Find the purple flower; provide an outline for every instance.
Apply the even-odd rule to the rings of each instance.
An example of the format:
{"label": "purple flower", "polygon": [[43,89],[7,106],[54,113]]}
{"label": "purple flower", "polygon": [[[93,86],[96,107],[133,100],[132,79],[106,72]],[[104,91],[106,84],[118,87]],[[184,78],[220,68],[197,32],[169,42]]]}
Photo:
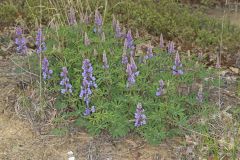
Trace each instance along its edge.
{"label": "purple flower", "polygon": [[175,45],[173,41],[171,41],[168,43],[167,50],[169,54],[171,54],[175,53]]}
{"label": "purple flower", "polygon": [[130,59],[130,63],[132,72],[134,75],[134,76],[138,76],[139,75],[139,71],[137,71],[137,67],[135,63],[134,59],[131,55]]}
{"label": "purple flower", "polygon": [[164,47],[164,42],[162,33],[161,32],[160,39],[160,48],[163,49]]}
{"label": "purple flower", "polygon": [[144,114],[144,110],[141,103],[138,103],[135,114],[135,127],[139,127],[146,124],[146,115]]}
{"label": "purple flower", "polygon": [[133,58],[131,56],[130,61],[130,65],[128,62],[126,72],[128,76],[127,81],[127,88],[130,87],[135,84],[136,80],[135,81],[136,76],[137,76],[139,75],[139,71],[137,71],[137,67],[135,63]]}
{"label": "purple flower", "polygon": [[80,93],[79,95],[80,99],[83,99],[86,105],[86,112],[85,112],[86,114],[89,113],[87,109],[89,108],[90,101],[90,97],[92,93],[91,87],[92,89],[92,87],[97,88],[97,84],[95,82],[95,77],[93,75],[93,69],[89,59],[85,59],[83,62],[82,70],[83,69],[82,75],[83,79]]}
{"label": "purple flower", "polygon": [[125,64],[125,66],[128,62],[128,58],[125,51],[125,54],[123,51],[122,58],[122,64]]}
{"label": "purple flower", "polygon": [[104,49],[103,56],[103,67],[104,69],[108,69],[109,67],[107,58],[105,50]]}
{"label": "purple flower", "polygon": [[90,115],[96,111],[95,108],[95,106],[92,106],[91,109],[88,107],[86,107],[84,114],[84,116],[86,116]]}
{"label": "purple flower", "polygon": [[115,27],[115,37],[117,38],[121,38],[122,37],[121,28],[119,22],[120,21],[117,21]]}
{"label": "purple flower", "polygon": [[160,96],[164,94],[164,84],[163,80],[160,80],[159,83],[159,88],[157,88],[156,96]]}
{"label": "purple flower", "polygon": [[143,58],[147,60],[147,59],[151,59],[153,57],[153,53],[152,49],[154,49],[152,47],[148,47],[147,49],[147,53],[145,57]]}
{"label": "purple flower", "polygon": [[53,71],[48,68],[49,67],[49,63],[47,58],[45,56],[42,62],[42,72],[43,78],[45,81],[48,77],[48,80],[51,76],[53,72]]}
{"label": "purple flower", "polygon": [[40,54],[46,50],[46,45],[44,41],[44,39],[42,33],[42,29],[40,28],[39,27],[36,38],[36,43],[35,43],[37,48],[37,52],[36,50],[37,54]]}
{"label": "purple flower", "polygon": [[95,30],[97,33],[101,33],[102,31],[102,23],[103,25],[102,17],[98,10],[96,8],[95,15],[95,23],[96,27]]}
{"label": "purple flower", "polygon": [[133,45],[133,40],[131,32],[131,30],[128,30],[128,32],[126,36],[126,42],[127,48],[131,49]]}
{"label": "purple flower", "polygon": [[90,45],[90,41],[86,32],[85,33],[84,40],[84,44],[85,46],[89,46]]}
{"label": "purple flower", "polygon": [[197,94],[196,98],[201,104],[203,102],[203,98],[202,85],[199,89],[198,93]]}
{"label": "purple flower", "polygon": [[68,19],[69,25],[73,25],[77,24],[76,17],[75,16],[75,12],[73,7],[71,7],[68,14]]}
{"label": "purple flower", "polygon": [[26,44],[26,40],[23,36],[22,33],[22,29],[19,27],[17,27],[16,30],[16,36],[15,43],[17,46],[17,52],[23,55],[26,54],[27,48]]}
{"label": "purple flower", "polygon": [[62,69],[62,73],[61,71],[60,75],[62,78],[61,82],[60,80],[60,85],[63,86],[63,89],[61,89],[61,93],[63,94],[68,93],[66,92],[72,93],[72,86],[69,81],[69,78],[67,77],[68,75],[68,71],[66,67],[63,67]]}
{"label": "purple flower", "polygon": [[182,65],[180,59],[180,57],[178,51],[176,53],[175,62],[175,66],[174,64],[172,68],[173,72],[173,75],[182,75],[183,73],[184,72],[180,69],[178,69],[182,67]]}

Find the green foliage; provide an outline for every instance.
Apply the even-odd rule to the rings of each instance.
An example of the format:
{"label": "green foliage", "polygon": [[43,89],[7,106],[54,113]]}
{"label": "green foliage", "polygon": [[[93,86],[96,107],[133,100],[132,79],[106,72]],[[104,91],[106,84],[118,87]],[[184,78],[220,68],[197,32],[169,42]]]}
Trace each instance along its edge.
{"label": "green foliage", "polygon": [[3,26],[13,25],[15,22],[17,14],[17,10],[15,6],[12,4],[6,3],[2,3],[4,4],[0,4],[0,25]]}
{"label": "green foliage", "polygon": [[[57,123],[61,123],[61,119],[66,120],[70,118],[76,120],[76,125],[86,128],[93,135],[99,134],[103,131],[107,131],[114,137],[122,137],[126,135],[130,132],[134,132],[139,134],[146,138],[150,143],[157,144],[167,137],[171,137],[177,135],[181,135],[182,132],[179,126],[188,126],[188,119],[195,114],[201,112],[201,106],[196,99],[197,91],[187,92],[179,92],[180,85],[190,86],[200,80],[205,86],[203,79],[213,73],[213,69],[207,69],[203,64],[197,63],[197,57],[194,56],[190,58],[185,56],[185,53],[180,53],[183,65],[184,75],[180,76],[174,76],[171,70],[174,60],[174,55],[170,55],[156,46],[153,51],[155,55],[152,59],[147,60],[142,63],[139,60],[145,55],[136,55],[135,61],[141,74],[136,78],[136,84],[130,88],[126,88],[126,83],[127,79],[126,68],[121,62],[123,47],[123,39],[114,39],[114,35],[110,23],[105,23],[103,28],[106,38],[106,42],[102,41],[100,36],[93,32],[94,27],[91,25],[80,24],[76,26],[65,26],[61,27],[57,30],[50,29],[46,30],[48,49],[46,55],[49,59],[50,67],[54,72],[51,79],[43,86],[48,89],[50,94],[56,95],[57,99],[55,103],[55,106],[59,114],[56,120]],[[79,94],[82,81],[82,60],[89,58],[93,66],[93,73],[96,78],[96,82],[98,85],[98,89],[93,89],[93,93],[91,97],[91,105],[96,106],[96,112],[89,116],[83,116],[85,105],[83,101],[79,99]],[[73,94],[60,95],[60,73],[63,66],[68,67],[70,82],[73,86]],[[145,111],[147,118],[147,124],[140,127],[134,127],[134,115],[136,108],[138,102],[141,102]],[[161,78],[166,84],[166,93],[161,97],[155,96]],[[102,67],[102,54],[105,49],[110,68],[106,70]],[[84,34],[86,31],[91,41],[90,46],[84,46]],[[145,42],[144,38],[134,39],[137,45]],[[94,49],[96,49],[98,54],[94,55]],[[207,100],[206,94],[204,99]],[[207,101],[202,104],[204,106]]]}

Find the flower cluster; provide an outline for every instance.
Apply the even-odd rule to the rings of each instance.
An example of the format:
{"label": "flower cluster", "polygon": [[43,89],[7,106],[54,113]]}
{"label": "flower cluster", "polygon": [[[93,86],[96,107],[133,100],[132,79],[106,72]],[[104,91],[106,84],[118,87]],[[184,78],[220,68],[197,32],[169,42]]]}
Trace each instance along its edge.
{"label": "flower cluster", "polygon": [[164,93],[164,84],[163,80],[160,80],[159,83],[159,88],[157,88],[156,96],[162,96]]}
{"label": "flower cluster", "polygon": [[175,45],[173,41],[171,41],[168,43],[167,50],[169,54],[171,54],[175,53]]}
{"label": "flower cluster", "polygon": [[134,79],[139,75],[139,71],[137,71],[137,67],[133,58],[134,57],[130,57],[130,65],[128,62],[126,72],[128,76],[127,81],[127,88],[135,84],[136,80]]}
{"label": "flower cluster", "polygon": [[160,38],[160,44],[159,44],[161,49],[165,48],[164,47],[164,43],[163,36],[161,33]]}
{"label": "flower cluster", "polygon": [[182,75],[183,73],[184,72],[180,69],[178,69],[182,67],[182,66],[180,58],[178,51],[176,53],[175,62],[175,66],[174,64],[172,68],[173,72],[173,75]]}
{"label": "flower cluster", "polygon": [[121,29],[118,19],[115,25],[115,37],[117,38],[121,38],[122,36]]}
{"label": "flower cluster", "polygon": [[109,67],[107,58],[105,50],[104,49],[103,56],[103,67],[104,69],[108,69]]}
{"label": "flower cluster", "polygon": [[42,72],[43,78],[45,81],[48,77],[48,80],[51,76],[53,72],[53,71],[48,68],[49,67],[49,63],[47,58],[45,56],[42,62]]}
{"label": "flower cluster", "polygon": [[147,49],[147,53],[145,57],[143,58],[147,60],[147,59],[151,59],[153,57],[153,53],[152,49],[154,49],[152,47],[148,47]]}
{"label": "flower cluster", "polygon": [[75,12],[73,7],[71,7],[68,14],[68,19],[69,25],[73,25],[77,24],[76,17],[75,16]]}
{"label": "flower cluster", "polygon": [[95,22],[96,28],[94,30],[95,32],[100,33],[102,32],[102,26],[103,24],[102,17],[98,10],[96,8],[95,15]]}
{"label": "flower cluster", "polygon": [[69,78],[67,77],[68,75],[68,71],[66,67],[63,67],[62,69],[62,73],[61,71],[60,75],[62,78],[61,82],[60,80],[60,85],[63,86],[63,89],[61,89],[61,93],[63,94],[68,93],[66,92],[72,93],[72,86],[69,81]]}
{"label": "flower cluster", "polygon": [[132,49],[133,46],[134,48],[133,42],[133,38],[131,32],[131,30],[128,30],[125,41],[126,45],[128,49]]}
{"label": "flower cluster", "polygon": [[139,127],[146,124],[146,115],[144,114],[144,110],[141,103],[138,103],[137,106],[135,114],[135,127]]}
{"label": "flower cluster", "polygon": [[43,29],[39,28],[37,34],[36,41],[35,45],[36,43],[37,51],[36,50],[37,54],[40,54],[46,50],[46,45],[44,41],[44,39],[42,34],[42,30]]}
{"label": "flower cluster", "polygon": [[16,36],[15,43],[17,46],[17,52],[23,55],[26,54],[27,48],[26,44],[26,40],[23,36],[22,33],[22,29],[19,27],[17,27],[16,30]]}
{"label": "flower cluster", "polygon": [[86,110],[85,114],[86,113],[90,113],[88,112],[87,111],[90,110],[89,107],[90,101],[90,97],[92,93],[91,87],[92,89],[92,87],[97,88],[97,84],[95,82],[95,77],[93,75],[93,68],[91,64],[89,59],[85,59],[83,62],[83,67],[82,65],[83,72],[82,74],[83,80],[80,93],[79,95],[80,99],[83,99],[86,105]]}

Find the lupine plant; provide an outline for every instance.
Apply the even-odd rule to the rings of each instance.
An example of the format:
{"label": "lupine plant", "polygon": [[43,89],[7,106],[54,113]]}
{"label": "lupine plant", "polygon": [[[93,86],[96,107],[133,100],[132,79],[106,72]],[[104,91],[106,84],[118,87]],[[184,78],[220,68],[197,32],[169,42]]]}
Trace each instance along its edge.
{"label": "lupine plant", "polygon": [[26,41],[26,40],[23,36],[22,29],[19,27],[17,27],[16,30],[16,34],[15,43],[17,46],[17,53],[22,54],[20,55],[25,55],[27,50]]}
{"label": "lupine plant", "polygon": [[37,48],[36,52],[38,55],[45,51],[46,51],[46,44],[44,40],[43,33],[42,35],[42,30],[40,27],[37,32],[36,40],[36,44],[35,42]]}
{"label": "lupine plant", "polygon": [[146,115],[144,114],[144,110],[141,103],[138,103],[137,106],[135,114],[135,126],[138,127],[146,124]]}
{"label": "lupine plant", "polygon": [[49,63],[47,58],[45,56],[42,62],[42,75],[44,80],[49,79],[53,73],[53,70],[49,69]]}
{"label": "lupine plant", "polygon": [[162,96],[164,93],[164,84],[163,80],[160,80],[159,83],[159,87],[157,89],[156,96]]}
{"label": "lupine plant", "polygon": [[180,68],[182,68],[182,64],[180,58],[179,53],[177,50],[176,55],[173,67],[172,66],[173,74],[174,75],[182,75],[183,74],[183,70]]}
{"label": "lupine plant", "polygon": [[60,80],[60,85],[64,88],[62,89],[61,90],[62,95],[63,94],[68,93],[72,93],[72,85],[70,83],[68,76],[68,71],[66,67],[64,67],[63,66],[62,71],[60,75],[62,78],[61,82]]}
{"label": "lupine plant", "polygon": [[169,41],[167,48],[168,53],[171,54],[175,53],[175,45],[173,41]]}

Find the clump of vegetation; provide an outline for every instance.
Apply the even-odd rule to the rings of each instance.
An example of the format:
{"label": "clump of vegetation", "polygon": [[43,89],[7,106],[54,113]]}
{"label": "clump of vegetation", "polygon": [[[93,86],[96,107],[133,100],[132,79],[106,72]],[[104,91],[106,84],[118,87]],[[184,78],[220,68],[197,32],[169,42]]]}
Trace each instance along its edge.
{"label": "clump of vegetation", "polygon": [[7,3],[3,3],[1,4],[0,2],[0,15],[1,19],[0,22],[0,26],[7,26],[14,25],[16,17],[17,17],[17,10],[15,5]]}

